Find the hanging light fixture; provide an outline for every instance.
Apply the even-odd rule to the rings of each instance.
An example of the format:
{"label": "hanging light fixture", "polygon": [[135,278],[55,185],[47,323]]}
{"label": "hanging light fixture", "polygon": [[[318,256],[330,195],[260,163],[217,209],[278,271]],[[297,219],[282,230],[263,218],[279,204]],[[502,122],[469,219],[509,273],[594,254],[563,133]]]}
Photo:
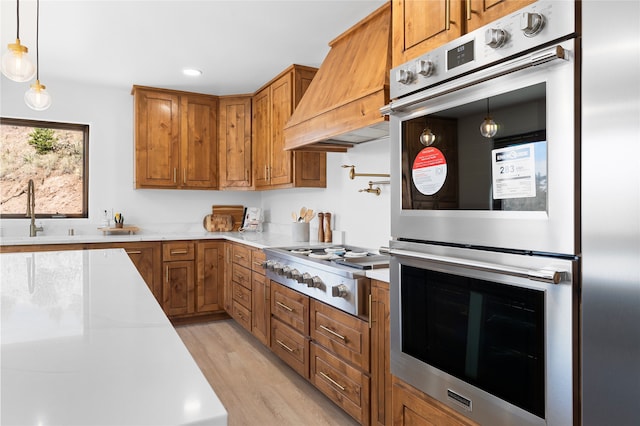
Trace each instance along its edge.
{"label": "hanging light fixture", "polygon": [[484,120],[480,126],[480,133],[486,138],[491,138],[496,135],[498,129],[498,125],[492,118],[490,114],[489,103],[489,98],[487,98],[487,114]]}
{"label": "hanging light fixture", "polygon": [[36,33],[36,82],[30,86],[30,89],[25,94],[25,103],[31,108],[38,111],[46,110],[50,106],[52,101],[50,94],[46,91],[46,87],[40,83],[39,76],[39,8],[40,0],[37,0],[37,10]]}
{"label": "hanging light fixture", "polygon": [[426,127],[421,134],[419,138],[422,145],[427,146],[427,147],[435,143],[436,137],[436,136],[431,130],[429,127]]}
{"label": "hanging light fixture", "polygon": [[16,14],[17,18],[17,26],[16,42],[8,44],[8,49],[2,57],[1,68],[3,74],[8,78],[17,82],[24,82],[32,79],[36,71],[34,65],[28,57],[28,48],[20,43],[19,32],[19,25],[20,21],[19,16],[19,0],[17,0],[17,10]]}

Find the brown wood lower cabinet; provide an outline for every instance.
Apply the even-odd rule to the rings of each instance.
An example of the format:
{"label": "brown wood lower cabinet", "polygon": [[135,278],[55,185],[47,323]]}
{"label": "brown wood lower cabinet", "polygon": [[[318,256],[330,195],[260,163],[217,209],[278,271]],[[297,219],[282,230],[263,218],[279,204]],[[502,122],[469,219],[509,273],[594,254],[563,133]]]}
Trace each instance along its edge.
{"label": "brown wood lower cabinet", "polygon": [[389,295],[389,283],[375,280],[371,282],[371,317],[372,321],[371,334],[371,424],[381,426],[392,424],[392,383],[390,367],[390,318]]}
{"label": "brown wood lower cabinet", "polygon": [[393,397],[393,426],[479,426],[478,424],[468,419],[446,406],[404,382],[394,376],[392,393]]}
{"label": "brown wood lower cabinet", "polygon": [[270,318],[271,314],[270,303],[270,281],[265,275],[263,265],[266,256],[262,250],[254,249],[251,254],[251,285],[252,299],[251,312],[252,316],[251,329],[252,334],[261,342],[266,346],[270,346],[270,337],[271,333],[270,326]]}

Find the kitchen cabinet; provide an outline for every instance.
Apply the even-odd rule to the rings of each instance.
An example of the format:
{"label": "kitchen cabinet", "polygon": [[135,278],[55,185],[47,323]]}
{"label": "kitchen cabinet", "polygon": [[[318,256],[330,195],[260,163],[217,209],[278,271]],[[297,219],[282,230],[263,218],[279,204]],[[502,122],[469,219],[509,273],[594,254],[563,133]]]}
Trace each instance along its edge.
{"label": "kitchen cabinet", "polygon": [[228,242],[224,242],[224,249],[225,253],[224,260],[224,309],[230,316],[232,313],[233,296],[232,287],[232,250],[234,243]]}
{"label": "kitchen cabinet", "polygon": [[300,375],[309,379],[309,311],[310,301],[309,297],[283,286],[271,280],[270,284],[271,296],[271,350]]}
{"label": "kitchen cabinet", "polygon": [[392,422],[392,381],[390,367],[390,326],[389,283],[376,280],[372,280],[371,285],[371,378],[371,425],[390,426]]}
{"label": "kitchen cabinet", "polygon": [[251,249],[247,246],[240,244],[234,244],[231,248],[232,260],[231,265],[232,269],[231,284],[232,297],[231,316],[248,331],[251,332],[251,317],[252,301],[251,278]]}
{"label": "kitchen cabinet", "polygon": [[370,379],[369,375],[370,361],[370,333],[368,323],[325,304],[312,299],[310,310],[310,335],[311,339],[310,354],[310,380],[318,389],[363,425],[368,425],[370,421]]}
{"label": "kitchen cabinet", "polygon": [[252,118],[251,109],[251,95],[238,95],[240,96],[219,97],[219,116],[218,131],[219,159],[219,189],[228,189],[241,190],[252,189],[252,159],[251,122]]}
{"label": "kitchen cabinet", "polygon": [[224,242],[220,241],[205,241],[197,243],[196,254],[196,270],[197,274],[196,283],[196,302],[195,311],[199,313],[210,312],[217,312],[223,310],[224,280]]}
{"label": "kitchen cabinet", "polygon": [[217,189],[217,161],[218,157],[217,134],[217,119],[218,99],[214,96],[139,86],[134,86],[133,90],[135,111],[135,188],[198,189]]}
{"label": "kitchen cabinet", "polygon": [[270,309],[270,280],[266,278],[263,266],[265,259],[265,255],[263,251],[258,249],[251,250],[251,274],[252,300],[251,311],[252,319],[251,332],[257,339],[265,345],[270,347],[270,334],[271,336],[270,321],[271,312]]}
{"label": "kitchen cabinet", "polygon": [[482,26],[534,2],[534,0],[405,0],[392,0],[392,67],[396,67]]}
{"label": "kitchen cabinet", "polygon": [[298,65],[292,65],[281,73],[265,86],[257,91],[252,100],[252,144],[253,152],[252,157],[253,173],[255,189],[259,190],[279,188],[302,187],[326,187],[326,153],[299,151],[284,151],[284,126],[316,73],[317,69]]}
{"label": "kitchen cabinet", "polygon": [[217,315],[224,310],[224,278],[225,274],[224,251],[224,241],[172,241],[162,243],[162,257],[164,271],[162,297],[162,305],[165,312],[171,319],[180,322],[192,321],[211,314]]}
{"label": "kitchen cabinet", "polygon": [[163,300],[162,307],[167,315],[171,316],[191,314],[195,312],[195,244],[190,241],[176,241],[162,244],[163,252],[163,266],[164,270],[163,293]]}
{"label": "kitchen cabinet", "polygon": [[447,426],[478,426],[478,424],[468,419],[432,398],[393,376],[393,388],[392,392],[393,404],[393,422],[394,426],[430,426],[434,425]]}

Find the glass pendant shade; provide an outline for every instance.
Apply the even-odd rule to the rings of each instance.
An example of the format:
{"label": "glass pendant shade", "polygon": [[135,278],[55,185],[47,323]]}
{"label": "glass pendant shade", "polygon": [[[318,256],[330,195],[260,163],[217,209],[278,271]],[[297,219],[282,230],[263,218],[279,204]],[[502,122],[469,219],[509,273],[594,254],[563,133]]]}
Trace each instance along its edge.
{"label": "glass pendant shade", "polygon": [[25,94],[24,98],[27,105],[31,108],[38,111],[46,110],[51,105],[52,101],[50,94],[46,91],[46,87],[41,84],[39,80],[36,80],[36,83],[31,85],[29,90]]}
{"label": "glass pendant shade", "polygon": [[496,122],[490,117],[492,116],[487,116],[481,124],[480,127],[480,133],[486,138],[491,138],[495,136],[498,130],[498,126]]}
{"label": "glass pendant shade", "polygon": [[420,141],[424,146],[428,146],[432,145],[435,141],[436,139],[436,135],[432,133],[431,129],[427,127],[423,131],[420,136]]}
{"label": "glass pendant shade", "polygon": [[36,73],[36,68],[29,58],[28,55],[28,48],[20,44],[20,40],[16,38],[16,42],[12,44],[8,44],[8,49],[2,57],[2,73],[8,78],[17,82],[23,82],[31,80]]}

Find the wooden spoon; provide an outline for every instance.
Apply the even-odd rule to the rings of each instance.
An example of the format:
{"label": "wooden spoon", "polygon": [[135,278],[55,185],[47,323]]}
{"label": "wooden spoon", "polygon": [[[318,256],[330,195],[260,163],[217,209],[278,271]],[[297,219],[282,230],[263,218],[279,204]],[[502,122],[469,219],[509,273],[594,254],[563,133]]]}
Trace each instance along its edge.
{"label": "wooden spoon", "polygon": [[307,210],[307,208],[303,206],[300,210],[299,218],[298,221],[302,221],[304,218],[306,214]]}

